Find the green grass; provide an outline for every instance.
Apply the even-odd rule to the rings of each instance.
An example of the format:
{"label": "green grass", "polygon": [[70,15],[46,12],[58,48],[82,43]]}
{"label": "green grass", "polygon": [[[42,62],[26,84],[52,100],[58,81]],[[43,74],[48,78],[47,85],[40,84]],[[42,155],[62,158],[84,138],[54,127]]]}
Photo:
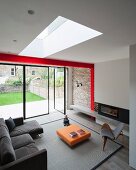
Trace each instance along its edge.
{"label": "green grass", "polygon": [[[0,94],[0,106],[5,105],[9,105],[13,104],[22,103],[23,101],[23,94],[20,92],[11,92],[9,93],[4,93]],[[44,98],[34,94],[30,92],[26,92],[26,102],[30,102],[35,101],[45,100]]]}

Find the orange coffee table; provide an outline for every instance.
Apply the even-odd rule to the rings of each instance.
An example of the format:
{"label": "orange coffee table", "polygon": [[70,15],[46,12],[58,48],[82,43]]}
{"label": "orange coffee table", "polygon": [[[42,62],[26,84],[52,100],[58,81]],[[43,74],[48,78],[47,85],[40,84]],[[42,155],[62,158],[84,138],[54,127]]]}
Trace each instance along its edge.
{"label": "orange coffee table", "polygon": [[[91,133],[88,131],[84,129],[83,129],[79,126],[75,124],[71,124],[73,125],[67,126],[57,130],[56,132],[59,137],[69,145],[72,146],[87,139],[91,136]],[[76,136],[72,138],[70,135],[70,132],[78,132],[76,131],[81,129],[85,131],[85,133],[81,135],[79,134]]]}

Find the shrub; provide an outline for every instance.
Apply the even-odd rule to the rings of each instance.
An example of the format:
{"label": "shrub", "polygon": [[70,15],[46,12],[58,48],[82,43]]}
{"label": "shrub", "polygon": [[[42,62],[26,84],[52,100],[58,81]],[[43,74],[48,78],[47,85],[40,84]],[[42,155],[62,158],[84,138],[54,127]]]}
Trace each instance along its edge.
{"label": "shrub", "polygon": [[5,84],[13,86],[21,86],[22,85],[22,81],[20,80],[12,79],[8,79]]}
{"label": "shrub", "polygon": [[19,80],[17,80],[13,82],[13,85],[16,86],[21,86],[22,84],[23,83]]}
{"label": "shrub", "polygon": [[64,85],[64,78],[62,77],[58,77],[55,82],[55,86],[58,87],[60,87]]}

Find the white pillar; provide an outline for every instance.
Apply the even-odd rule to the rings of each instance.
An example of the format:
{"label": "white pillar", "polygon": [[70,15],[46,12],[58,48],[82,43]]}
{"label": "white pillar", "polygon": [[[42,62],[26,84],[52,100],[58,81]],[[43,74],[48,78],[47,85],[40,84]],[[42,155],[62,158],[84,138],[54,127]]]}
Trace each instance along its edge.
{"label": "white pillar", "polygon": [[70,109],[70,104],[71,106],[73,102],[72,101],[73,95],[72,97],[73,92],[72,81],[72,68],[68,68],[67,77],[67,109]]}
{"label": "white pillar", "polygon": [[134,168],[136,169],[136,45],[132,45],[131,47],[130,45],[130,124],[129,141],[129,165]]}

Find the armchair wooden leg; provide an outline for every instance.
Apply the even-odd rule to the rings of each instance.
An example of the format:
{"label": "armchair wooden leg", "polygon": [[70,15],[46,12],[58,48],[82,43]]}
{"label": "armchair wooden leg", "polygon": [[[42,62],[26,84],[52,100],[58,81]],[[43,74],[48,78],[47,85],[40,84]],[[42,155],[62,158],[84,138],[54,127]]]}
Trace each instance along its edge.
{"label": "armchair wooden leg", "polygon": [[121,131],[120,135],[122,138],[122,143],[125,147],[125,141],[123,131]]}
{"label": "armchair wooden leg", "polygon": [[103,137],[104,140],[103,145],[103,152],[107,141],[107,137]]}

